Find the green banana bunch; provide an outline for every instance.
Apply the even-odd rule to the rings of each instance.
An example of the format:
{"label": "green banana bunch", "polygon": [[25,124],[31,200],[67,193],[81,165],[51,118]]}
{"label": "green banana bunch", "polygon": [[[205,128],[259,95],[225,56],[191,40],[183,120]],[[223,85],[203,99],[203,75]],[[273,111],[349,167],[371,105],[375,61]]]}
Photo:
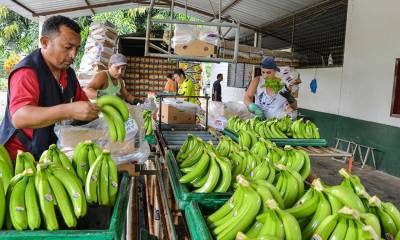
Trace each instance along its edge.
{"label": "green banana bunch", "polygon": [[[232,165],[230,160],[216,153],[217,151],[211,143],[206,144],[201,141],[203,140],[198,140],[198,143],[189,152],[186,159],[181,159],[181,162],[179,163],[181,172],[185,174],[178,180],[182,183],[190,183],[193,187],[195,192],[200,192],[204,193],[211,192],[225,192],[229,190],[232,179]],[[219,147],[221,151],[226,147],[231,148],[229,142],[225,142],[228,145],[223,145],[226,140],[221,140],[223,143],[220,142]]]}
{"label": "green banana bunch", "polygon": [[127,107],[123,100],[117,96],[112,96],[106,95],[108,96],[103,96],[97,99],[96,103],[100,107],[106,121],[108,125],[110,138],[113,142],[120,141],[120,142],[124,141],[126,133],[125,127],[125,123],[129,117],[129,112]]}
{"label": "green banana bunch", "polygon": [[396,206],[389,202],[383,202],[376,196],[374,196],[369,199],[370,212],[377,216],[380,222],[382,229],[382,237],[387,238],[394,238],[400,230],[400,213]]}
{"label": "green banana bunch", "polygon": [[5,206],[9,205],[7,209],[8,209],[6,218],[8,218],[12,227],[19,231],[24,230],[28,228],[28,220],[26,204],[25,195],[26,190],[28,181],[30,177],[34,175],[33,169],[27,169],[16,175],[12,178],[9,184],[6,195],[6,201]]}
{"label": "green banana bunch", "polygon": [[254,237],[261,238],[264,236],[270,236],[274,237],[278,239],[301,239],[301,234],[300,227],[295,217],[286,211],[281,209],[278,205],[275,200],[271,199],[264,202],[264,211],[256,217],[256,222],[260,222],[259,232],[253,233],[249,231],[246,234],[251,237],[256,238]]}
{"label": "green banana bunch", "polygon": [[302,138],[309,139],[313,138],[317,139],[321,137],[320,136],[318,129],[314,123],[309,120],[306,120],[305,123],[303,118],[302,118],[293,122],[293,124],[291,126],[291,130],[293,138]]}
{"label": "green banana bunch", "polygon": [[35,183],[41,211],[47,230],[56,230],[60,227],[56,216],[56,212],[59,211],[67,227],[72,228],[77,226],[77,219],[86,215],[87,209],[86,199],[84,193],[81,182],[78,177],[60,165],[52,163],[46,163],[37,165],[37,175],[35,179]]}
{"label": "green banana bunch", "polygon": [[100,205],[109,205],[113,206],[115,203],[116,197],[118,190],[118,181],[117,168],[114,162],[111,157],[109,150],[103,150],[101,154],[97,157],[93,164],[90,168],[85,182],[85,192],[87,201],[92,204],[96,203]]}
{"label": "green banana bunch", "polygon": [[269,131],[266,131],[271,134],[270,137],[271,138],[289,138],[284,134],[286,133],[282,132],[279,126],[279,121],[277,120],[269,120],[270,124],[267,124],[266,127],[269,127]]}
{"label": "green banana bunch", "polygon": [[75,170],[71,161],[64,152],[63,152],[58,148],[56,144],[51,144],[47,150],[43,152],[39,160],[39,163],[52,163],[60,165],[75,175],[77,175],[76,174]]}
{"label": "green banana bunch", "polygon": [[344,185],[337,185],[335,186],[324,186],[322,191],[328,195],[330,195],[339,200],[339,202],[345,206],[350,208],[355,209],[361,213],[365,213],[367,211],[366,210],[360,198],[353,192],[352,188],[348,187]]}
{"label": "green banana bunch", "polygon": [[229,137],[223,136],[219,139],[219,142],[216,148],[217,153],[222,156],[227,157],[233,153],[234,151],[238,151],[239,146]]}
{"label": "green banana bunch", "polygon": [[296,149],[288,145],[284,146],[284,150],[281,155],[279,162],[285,165],[290,169],[294,171],[299,172],[302,177],[303,181],[308,177],[311,171],[311,164],[310,159],[308,155],[305,151],[300,149]]}
{"label": "green banana bunch", "polygon": [[151,111],[143,111],[145,112],[149,112],[148,114],[144,114],[143,119],[144,117],[145,131],[145,135],[152,135],[153,133],[153,124],[151,115]]}
{"label": "green banana bunch", "polygon": [[0,178],[2,182],[3,188],[3,190],[4,194],[7,190],[7,188],[11,179],[14,175],[13,164],[8,153],[8,152],[3,145],[0,144]]}
{"label": "green banana bunch", "polygon": [[177,161],[182,161],[188,157],[193,151],[195,151],[198,146],[203,144],[203,140],[191,134],[189,134],[185,141],[182,145],[176,157]]}
{"label": "green banana bunch", "polygon": [[362,215],[356,210],[344,207],[338,213],[332,214],[326,217],[320,224],[316,229],[313,235],[313,239],[369,239],[377,240],[380,239],[380,229],[379,222],[373,214],[366,215]]}
{"label": "green banana bunch", "polygon": [[241,149],[251,149],[252,146],[257,143],[257,138],[254,132],[250,131],[248,131],[240,130],[238,134],[239,134],[239,145]]}
{"label": "green banana bunch", "polygon": [[259,211],[261,206],[261,198],[257,192],[252,188],[249,182],[245,180],[243,176],[238,176],[238,187],[233,195],[231,199],[232,204],[225,204],[219,209],[214,213],[210,215],[207,219],[209,225],[212,233],[216,239],[234,239],[237,233],[246,229],[251,225]]}
{"label": "green banana bunch", "polygon": [[277,189],[280,193],[284,201],[285,208],[289,208],[293,206],[296,202],[299,199],[303,196],[304,192],[304,183],[300,174],[297,172],[287,168],[283,165],[279,164],[275,167],[278,169],[279,173],[277,177],[276,185],[275,185]]}
{"label": "green banana bunch", "polygon": [[95,143],[89,140],[77,144],[74,151],[72,162],[73,168],[75,169],[76,173],[76,174],[80,179],[82,183],[85,183],[87,175],[89,169],[94,163],[98,156],[100,156],[100,155],[102,151],[100,147]]}
{"label": "green banana bunch", "polygon": [[346,169],[343,168],[339,170],[339,174],[344,178],[342,184],[340,185],[344,185],[349,187],[352,188],[355,193],[362,199],[363,203],[365,202],[365,207],[368,207],[368,201],[371,196],[368,194],[359,177],[355,175],[350,174]]}

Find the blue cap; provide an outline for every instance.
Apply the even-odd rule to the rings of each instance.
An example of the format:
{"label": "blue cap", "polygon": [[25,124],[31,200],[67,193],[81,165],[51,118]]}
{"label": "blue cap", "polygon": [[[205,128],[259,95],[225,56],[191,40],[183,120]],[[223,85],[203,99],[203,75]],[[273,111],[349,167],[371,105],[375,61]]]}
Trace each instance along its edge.
{"label": "blue cap", "polygon": [[273,57],[268,57],[264,58],[260,65],[262,69],[263,68],[268,69],[273,69],[279,72],[280,70],[277,66],[275,61]]}

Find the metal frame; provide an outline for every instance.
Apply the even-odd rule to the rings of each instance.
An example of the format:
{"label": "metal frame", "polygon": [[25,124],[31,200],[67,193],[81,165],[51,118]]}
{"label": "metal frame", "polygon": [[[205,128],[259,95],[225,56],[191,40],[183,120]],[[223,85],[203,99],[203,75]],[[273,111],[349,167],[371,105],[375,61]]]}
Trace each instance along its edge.
{"label": "metal frame", "polygon": [[[239,46],[240,32],[240,22],[234,23],[209,22],[187,21],[173,20],[173,12],[175,4],[174,0],[170,1],[171,5],[171,16],[169,20],[165,19],[152,19],[151,12],[155,4],[155,0],[151,0],[148,13],[147,20],[146,36],[145,47],[145,56],[165,58],[172,59],[193,61],[210,62],[220,62],[237,63],[237,58]],[[235,37],[234,52],[233,59],[217,58],[204,57],[190,56],[182,56],[171,53],[172,24],[185,24],[192,25],[215,26],[219,28],[223,27],[227,27],[236,31],[235,33]],[[151,53],[149,50],[151,43],[150,44],[151,27],[152,23],[165,23],[170,24],[170,31],[169,40],[168,53]],[[221,19],[221,8],[220,10],[219,18]],[[188,5],[185,5],[186,10]]]}

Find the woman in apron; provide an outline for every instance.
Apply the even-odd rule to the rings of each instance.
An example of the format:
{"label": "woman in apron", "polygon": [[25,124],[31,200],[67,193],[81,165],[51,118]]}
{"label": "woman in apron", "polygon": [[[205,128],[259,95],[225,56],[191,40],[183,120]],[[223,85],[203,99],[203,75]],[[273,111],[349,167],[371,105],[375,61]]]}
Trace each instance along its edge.
{"label": "woman in apron", "polygon": [[[296,101],[290,93],[290,91],[286,85],[281,83],[281,82],[275,75],[279,69],[276,64],[275,60],[271,57],[266,57],[261,64],[261,76],[253,78],[246,92],[244,99],[244,103],[248,106],[248,110],[253,113],[258,117],[262,119],[281,118],[288,114],[292,110],[297,108],[297,104]],[[253,97],[255,97],[255,103],[253,103]]]}

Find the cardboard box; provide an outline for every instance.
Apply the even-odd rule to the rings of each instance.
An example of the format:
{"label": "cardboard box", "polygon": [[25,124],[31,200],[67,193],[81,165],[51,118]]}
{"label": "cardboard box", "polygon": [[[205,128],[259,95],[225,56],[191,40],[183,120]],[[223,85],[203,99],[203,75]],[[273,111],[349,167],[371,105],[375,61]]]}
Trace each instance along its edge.
{"label": "cardboard box", "polygon": [[205,57],[210,56],[214,54],[214,45],[208,43],[200,40],[194,40],[187,44],[181,45],[176,45],[175,48],[175,52],[177,55],[186,56],[192,56]]}
{"label": "cardboard box", "polygon": [[162,122],[168,124],[195,124],[195,116],[194,114],[183,111],[176,108],[171,105],[167,104],[163,104],[162,106],[161,117]]}

